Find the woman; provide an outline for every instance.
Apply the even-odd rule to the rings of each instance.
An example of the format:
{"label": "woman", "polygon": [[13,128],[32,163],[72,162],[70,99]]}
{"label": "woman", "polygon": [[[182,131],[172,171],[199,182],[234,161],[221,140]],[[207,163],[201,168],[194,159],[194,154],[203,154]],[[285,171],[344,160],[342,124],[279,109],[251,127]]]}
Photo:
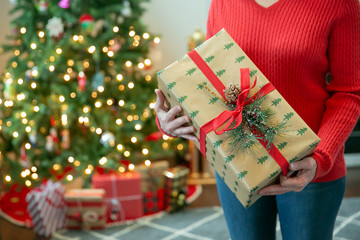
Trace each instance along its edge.
{"label": "woman", "polygon": [[[290,170],[297,171],[297,176],[289,178],[281,175],[279,184],[266,187],[260,190],[260,194],[265,195],[247,210],[243,207],[217,174],[217,183],[220,199],[232,239],[275,239],[275,229],[277,213],[279,217],[283,239],[325,240],[332,239],[335,220],[344,194],[346,167],[344,161],[344,144],[355,125],[360,114],[360,6],[358,0],[306,0],[302,1],[280,0],[271,0],[269,6],[262,4],[263,0],[213,0],[209,12],[207,31],[207,38],[211,37],[224,27],[228,32],[294,109],[322,140],[312,155],[290,165]],[[164,97],[160,90],[156,90],[157,100],[155,109],[160,127],[169,135],[186,138],[195,141],[199,140],[193,135],[195,127],[182,125],[191,121],[188,116],[176,117],[182,111],[178,105],[168,110],[164,107]],[[331,80],[326,82],[326,75],[331,72]]]}

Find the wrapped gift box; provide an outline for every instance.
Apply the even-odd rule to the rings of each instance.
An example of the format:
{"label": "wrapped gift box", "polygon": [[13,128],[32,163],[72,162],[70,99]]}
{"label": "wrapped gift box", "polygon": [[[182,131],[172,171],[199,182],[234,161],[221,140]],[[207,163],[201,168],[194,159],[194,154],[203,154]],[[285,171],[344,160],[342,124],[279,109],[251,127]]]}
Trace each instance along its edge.
{"label": "wrapped gift box", "polygon": [[165,180],[165,192],[164,190],[165,198],[165,210],[169,212],[174,212],[181,209],[186,206],[187,184],[187,180],[190,170],[185,167],[180,166],[178,167],[171,168],[164,172]]}
{"label": "wrapped gift box", "polygon": [[66,227],[70,229],[101,229],[105,227],[106,219],[105,191],[104,189],[72,189],[65,192],[65,201],[67,206],[67,210],[66,214],[67,220]]}
{"label": "wrapped gift box", "polygon": [[50,180],[45,183],[29,192],[26,197],[28,211],[31,217],[34,231],[41,236],[49,237],[57,230],[62,228],[65,224],[66,206],[64,200],[64,191],[63,187],[59,181],[54,183]]}
{"label": "wrapped gift box", "polygon": [[128,220],[136,219],[143,216],[143,198],[141,190],[141,177],[139,173],[135,172],[127,172],[120,174],[95,174],[92,178],[92,184],[93,188],[101,188],[105,190],[105,200],[107,207],[107,223],[116,223]]}
{"label": "wrapped gift box", "polygon": [[169,162],[167,161],[159,161],[155,162],[152,162],[150,166],[147,166],[143,164],[136,165],[135,170],[140,173],[141,177],[141,188],[143,193],[150,192],[148,191],[154,192],[160,189],[163,189],[165,184],[164,171],[168,169],[169,167]]}
{"label": "wrapped gift box", "polygon": [[144,215],[148,215],[157,213],[164,210],[164,190],[163,188],[155,191],[148,191],[144,193],[143,194]]}
{"label": "wrapped gift box", "polygon": [[[276,89],[269,90],[274,87],[224,29],[196,49],[158,73],[158,81],[159,87],[163,92],[171,106],[178,105],[182,106],[184,113],[191,117],[192,123],[197,130],[197,135],[200,139],[200,143],[195,143],[218,173],[244,206],[249,208],[259,197],[258,190],[275,181],[278,177],[281,171],[286,174],[288,162],[299,160],[313,152],[320,140],[315,134],[285,100]],[[214,129],[225,127],[229,128],[235,126],[235,121],[229,126],[223,121],[223,117],[232,121],[250,113],[240,111],[250,106],[254,101],[262,98],[261,109],[269,109],[274,113],[271,117],[271,122],[286,126],[285,131],[277,133],[270,146],[265,142],[258,141],[257,129],[249,128],[245,131],[248,137],[252,135],[255,141],[245,147],[239,148],[231,137],[231,130],[215,134]],[[226,97],[224,91],[231,84],[238,84],[249,90],[248,97],[246,90],[241,93],[240,104],[230,106],[225,102]],[[212,128],[210,132],[204,133],[207,127]],[[232,87],[232,93],[236,92]],[[251,83],[242,84],[247,81]]]}

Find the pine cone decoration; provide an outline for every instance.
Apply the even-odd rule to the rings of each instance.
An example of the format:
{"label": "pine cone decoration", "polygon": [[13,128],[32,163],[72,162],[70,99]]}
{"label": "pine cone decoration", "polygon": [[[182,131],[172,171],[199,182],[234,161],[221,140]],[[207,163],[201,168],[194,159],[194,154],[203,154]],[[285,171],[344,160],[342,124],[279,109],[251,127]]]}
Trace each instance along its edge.
{"label": "pine cone decoration", "polygon": [[236,104],[237,99],[239,94],[241,93],[241,89],[239,85],[240,84],[236,84],[230,83],[225,89],[224,91],[226,100],[230,103],[232,104]]}

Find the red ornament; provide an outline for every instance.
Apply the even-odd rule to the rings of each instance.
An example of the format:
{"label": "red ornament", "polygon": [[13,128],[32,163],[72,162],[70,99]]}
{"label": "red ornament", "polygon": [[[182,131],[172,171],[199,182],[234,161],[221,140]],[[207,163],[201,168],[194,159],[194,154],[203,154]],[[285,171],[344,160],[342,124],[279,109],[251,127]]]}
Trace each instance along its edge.
{"label": "red ornament", "polygon": [[158,131],[159,132],[154,132],[148,135],[145,139],[145,141],[157,141],[161,139],[163,134],[162,133]]}
{"label": "red ornament", "polygon": [[85,91],[86,83],[87,78],[86,77],[85,73],[82,71],[80,72],[79,72],[78,76],[77,76],[79,88],[81,92]]}
{"label": "red ornament", "polygon": [[81,15],[79,20],[81,24],[85,22],[93,22],[94,20],[94,18],[89,14],[84,14],[82,15]]}

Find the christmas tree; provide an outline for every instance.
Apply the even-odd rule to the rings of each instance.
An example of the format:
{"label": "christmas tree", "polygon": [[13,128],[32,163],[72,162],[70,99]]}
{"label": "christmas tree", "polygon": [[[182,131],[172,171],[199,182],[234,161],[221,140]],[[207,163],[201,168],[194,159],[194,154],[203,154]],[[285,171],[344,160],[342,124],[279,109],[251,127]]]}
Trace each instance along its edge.
{"label": "christmas tree", "polygon": [[30,187],[40,184],[42,180],[51,178],[72,180],[77,174],[89,178],[100,165],[102,170],[108,168],[123,172],[134,167],[130,163],[141,163],[154,158],[156,154],[173,153],[177,151],[184,151],[185,147],[179,140],[171,140],[159,133],[154,123],[154,108],[156,80],[153,75],[152,63],[148,56],[149,51],[161,40],[146,30],[146,26],[140,19],[144,11],[141,5],[145,0],[16,0],[13,11],[16,17],[12,22],[14,29],[11,45],[3,46],[4,51],[13,53],[2,77],[0,106],[1,176],[0,184],[22,183]]}

